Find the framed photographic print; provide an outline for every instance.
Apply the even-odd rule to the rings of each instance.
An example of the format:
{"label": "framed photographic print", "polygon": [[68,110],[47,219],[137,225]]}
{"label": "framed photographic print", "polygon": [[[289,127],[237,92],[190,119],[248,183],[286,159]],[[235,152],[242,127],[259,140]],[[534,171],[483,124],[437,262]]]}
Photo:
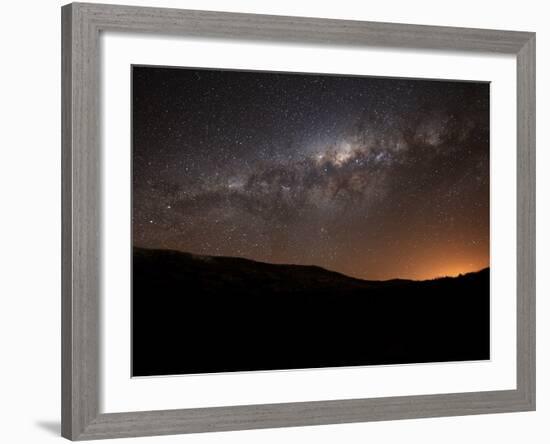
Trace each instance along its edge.
{"label": "framed photographic print", "polygon": [[[141,376],[450,361],[489,360],[489,83],[264,72],[133,66],[132,71],[132,248],[132,376]],[[173,352],[202,330],[205,336],[185,343],[181,354]]]}
{"label": "framed photographic print", "polygon": [[62,435],[70,439],[91,439],[533,410],[535,406],[535,35],[531,33],[76,3],[63,7],[63,162]]}

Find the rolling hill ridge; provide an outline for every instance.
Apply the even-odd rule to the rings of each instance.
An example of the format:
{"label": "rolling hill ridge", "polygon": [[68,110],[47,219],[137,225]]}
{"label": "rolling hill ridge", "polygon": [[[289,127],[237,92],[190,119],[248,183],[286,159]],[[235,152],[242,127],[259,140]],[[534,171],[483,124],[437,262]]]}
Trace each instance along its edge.
{"label": "rolling hill ridge", "polygon": [[132,372],[134,376],[348,366],[474,360],[489,359],[489,268],[457,277],[420,281],[405,280],[369,281],[353,278],[315,266],[269,264],[240,258],[195,255],[176,251],[133,248]]}

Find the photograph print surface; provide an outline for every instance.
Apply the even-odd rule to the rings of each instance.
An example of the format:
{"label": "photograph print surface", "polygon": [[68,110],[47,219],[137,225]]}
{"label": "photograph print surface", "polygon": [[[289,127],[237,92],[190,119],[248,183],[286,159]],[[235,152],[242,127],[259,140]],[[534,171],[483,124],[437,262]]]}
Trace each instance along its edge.
{"label": "photograph print surface", "polygon": [[132,66],[132,376],[145,376],[481,360],[490,359],[490,291],[489,278],[490,190],[489,186],[490,86],[487,82],[388,78],[356,76],[144,66]]}

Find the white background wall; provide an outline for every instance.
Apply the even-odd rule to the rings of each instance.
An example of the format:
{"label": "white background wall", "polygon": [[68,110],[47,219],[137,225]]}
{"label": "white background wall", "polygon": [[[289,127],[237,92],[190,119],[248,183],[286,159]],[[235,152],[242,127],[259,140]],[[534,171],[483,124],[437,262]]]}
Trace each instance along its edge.
{"label": "white background wall", "polygon": [[[60,1],[54,0],[5,2],[2,6],[0,66],[0,413],[0,441],[11,443],[38,443],[59,441],[60,383],[60,41]],[[550,88],[545,80],[550,78],[550,17],[544,2],[537,0],[515,2],[464,0],[459,2],[390,0],[382,2],[363,2],[348,0],[333,2],[287,0],[274,2],[262,2],[250,0],[151,0],[122,2],[128,4],[336,18],[533,31],[537,31],[538,195],[537,225],[538,229],[538,271],[537,294],[538,412],[384,422],[375,423],[145,438],[124,441],[146,443],[258,443],[293,442],[392,443],[411,442],[434,443],[492,442],[507,443],[547,443],[550,439],[550,351],[550,323],[544,318],[549,314],[547,265],[549,236],[544,227],[550,226],[548,200],[544,191],[550,188],[550,178],[545,170],[549,163],[550,136],[546,129],[549,115]]]}

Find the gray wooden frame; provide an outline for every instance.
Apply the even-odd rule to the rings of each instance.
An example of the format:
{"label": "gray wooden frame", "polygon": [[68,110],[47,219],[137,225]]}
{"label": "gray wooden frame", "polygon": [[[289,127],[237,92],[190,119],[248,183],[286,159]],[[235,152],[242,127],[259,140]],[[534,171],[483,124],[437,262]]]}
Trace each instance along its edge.
{"label": "gray wooden frame", "polygon": [[[306,18],[74,3],[62,7],[62,436],[75,440],[262,428],[505,412],[535,410],[535,33]],[[99,78],[100,58],[99,35],[103,31],[114,31],[281,41],[321,44],[452,50],[512,54],[517,57],[517,326],[517,386],[515,390],[257,405],[118,413],[99,412],[100,238],[100,197]]]}

